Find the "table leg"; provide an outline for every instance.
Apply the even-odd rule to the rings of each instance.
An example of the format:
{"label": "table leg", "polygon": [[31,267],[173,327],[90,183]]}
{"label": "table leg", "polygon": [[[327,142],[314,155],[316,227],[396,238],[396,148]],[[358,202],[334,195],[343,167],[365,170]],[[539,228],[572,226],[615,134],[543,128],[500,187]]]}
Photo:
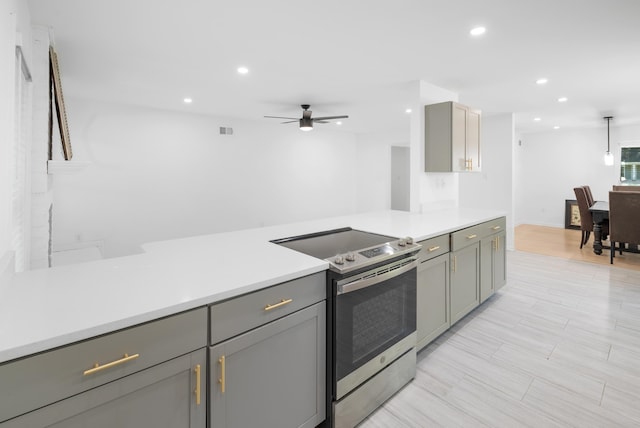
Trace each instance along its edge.
{"label": "table leg", "polygon": [[601,256],[603,247],[602,244],[602,228],[600,223],[594,223],[594,243],[593,245],[594,253]]}

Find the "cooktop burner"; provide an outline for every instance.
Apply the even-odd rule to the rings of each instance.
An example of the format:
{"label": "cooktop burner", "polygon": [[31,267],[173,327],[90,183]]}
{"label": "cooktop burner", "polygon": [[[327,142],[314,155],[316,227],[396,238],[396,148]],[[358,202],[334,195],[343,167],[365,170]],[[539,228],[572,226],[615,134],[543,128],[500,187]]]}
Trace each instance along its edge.
{"label": "cooktop burner", "polygon": [[420,245],[414,243],[411,238],[399,238],[347,228],[332,230],[271,241],[272,242],[317,258],[323,259],[331,263],[331,269],[337,272],[342,273],[351,271],[392,258],[419,250]]}

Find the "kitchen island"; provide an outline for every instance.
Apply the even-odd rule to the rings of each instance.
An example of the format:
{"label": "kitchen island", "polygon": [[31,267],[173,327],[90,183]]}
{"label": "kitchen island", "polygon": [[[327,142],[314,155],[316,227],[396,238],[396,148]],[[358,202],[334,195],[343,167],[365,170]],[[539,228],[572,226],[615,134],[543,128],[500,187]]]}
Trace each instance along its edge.
{"label": "kitchen island", "polygon": [[[329,263],[268,242],[275,239],[344,227],[348,227],[398,237],[410,236],[417,241],[427,240],[504,216],[502,212],[478,210],[465,210],[456,208],[418,214],[394,211],[361,214],[166,241],[145,244],[143,254],[16,274],[6,283],[0,285],[0,365],[32,355],[162,319],[188,324],[198,319],[206,319],[205,306],[303,278],[313,278],[328,268]],[[202,356],[194,352],[190,359],[201,361]],[[206,333],[202,344],[188,343],[193,348],[205,345]],[[308,314],[309,319],[319,319],[317,314]]]}

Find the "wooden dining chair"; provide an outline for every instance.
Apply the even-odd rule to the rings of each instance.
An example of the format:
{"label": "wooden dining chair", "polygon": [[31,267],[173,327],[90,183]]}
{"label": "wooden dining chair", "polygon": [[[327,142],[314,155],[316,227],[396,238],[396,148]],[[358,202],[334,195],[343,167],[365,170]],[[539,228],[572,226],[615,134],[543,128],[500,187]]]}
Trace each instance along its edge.
{"label": "wooden dining chair", "polygon": [[587,243],[588,240],[593,229],[593,220],[591,212],[589,210],[590,204],[588,203],[586,190],[582,186],[574,188],[574,191],[580,214],[581,230],[581,236],[580,249],[582,249],[583,245]]}
{"label": "wooden dining chair", "polygon": [[613,185],[613,191],[637,192],[640,192],[640,186],[634,185]]}
{"label": "wooden dining chair", "polygon": [[590,186],[586,185],[583,185],[585,186],[581,186],[585,189],[588,205],[590,208],[594,203],[595,202],[591,191]]}
{"label": "wooden dining chair", "polygon": [[609,218],[610,240],[610,263],[613,264],[613,260],[615,256],[616,242],[621,253],[626,243],[640,244],[640,192],[616,191],[609,191]]}

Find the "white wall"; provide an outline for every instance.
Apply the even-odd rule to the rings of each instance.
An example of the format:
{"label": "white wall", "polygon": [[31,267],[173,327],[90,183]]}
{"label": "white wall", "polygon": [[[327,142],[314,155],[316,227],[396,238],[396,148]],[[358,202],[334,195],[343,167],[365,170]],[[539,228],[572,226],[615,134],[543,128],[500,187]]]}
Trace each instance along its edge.
{"label": "white wall", "polygon": [[513,161],[514,120],[512,114],[483,115],[481,129],[481,173],[459,173],[459,206],[496,210],[501,210],[507,212],[507,248],[513,248],[513,179],[512,175]]}
{"label": "white wall", "polygon": [[[74,160],[91,161],[91,165],[79,174],[55,176],[53,235],[54,246],[64,246],[80,241],[104,240],[104,256],[109,257],[138,252],[140,244],[151,241],[354,213],[356,209],[356,137],[352,134],[324,130],[302,133],[294,124],[287,126],[271,122],[233,120],[74,99],[67,99]],[[233,127],[233,135],[219,135],[219,126]]]}
{"label": "white wall", "polygon": [[560,227],[564,227],[565,199],[576,199],[572,188],[582,185],[589,185],[596,200],[607,200],[611,186],[618,183],[620,153],[619,144],[636,140],[640,146],[640,125],[626,126],[618,126],[612,120],[610,132],[611,146],[616,158],[616,165],[606,167],[602,161],[607,145],[606,123],[603,119],[603,126],[598,128],[526,134],[518,137],[522,145],[515,145],[515,173],[518,186],[515,213],[515,225],[524,223]]}
{"label": "white wall", "polygon": [[409,140],[408,125],[406,129],[373,134],[361,134],[357,136],[357,155],[355,159],[357,170],[357,179],[356,183],[357,193],[357,212],[367,212],[391,209],[391,146],[409,146]]}

